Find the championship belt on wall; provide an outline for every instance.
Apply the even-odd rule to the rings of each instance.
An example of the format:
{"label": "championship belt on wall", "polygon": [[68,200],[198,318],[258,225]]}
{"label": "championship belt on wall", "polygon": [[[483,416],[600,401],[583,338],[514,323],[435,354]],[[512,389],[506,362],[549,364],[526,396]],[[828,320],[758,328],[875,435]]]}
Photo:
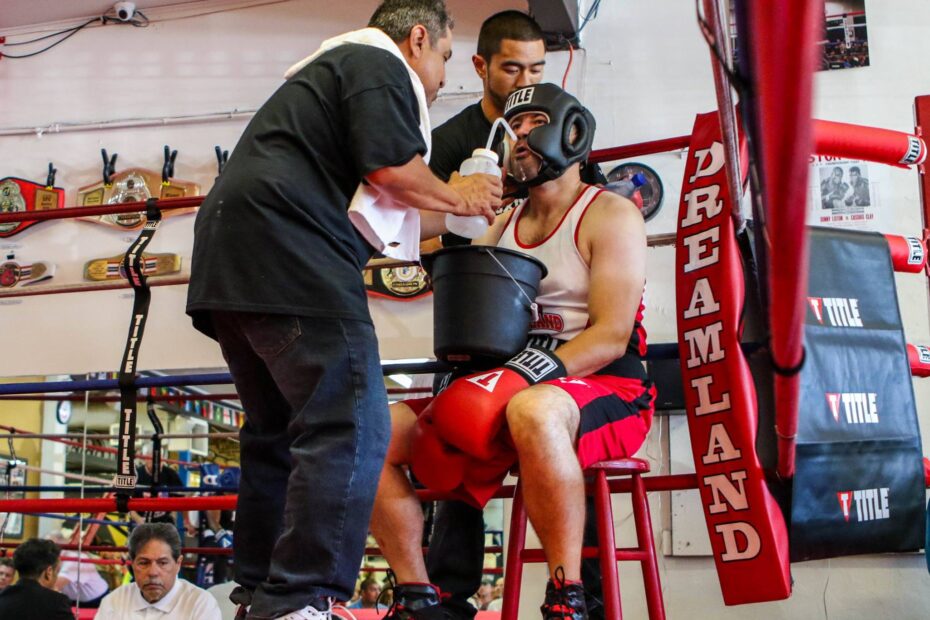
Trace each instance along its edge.
{"label": "championship belt on wall", "polygon": [[39,261],[28,264],[14,260],[13,255],[8,255],[6,261],[0,264],[0,289],[12,288],[18,285],[25,286],[33,285],[52,278],[55,273],[55,264],[43,261]]}
{"label": "championship belt on wall", "polygon": [[[124,254],[120,254],[113,257],[94,259],[86,263],[84,267],[84,279],[91,281],[103,281],[121,279],[126,279],[122,266]],[[171,253],[154,254],[143,253],[143,273],[147,276],[162,276],[180,273],[182,260],[179,255]]]}
{"label": "championship belt on wall", "polygon": [[421,297],[431,291],[431,286],[425,271],[420,266],[405,266],[392,268],[370,269],[364,272],[365,288],[370,295],[396,300],[407,301]]}
{"label": "championship belt on wall", "polygon": [[[403,301],[412,301],[432,292],[431,282],[426,272],[421,266],[379,267],[378,262],[385,262],[391,263],[395,261],[383,259],[373,259],[363,272],[364,282],[367,293],[371,296]],[[443,247],[438,238],[424,241],[420,243],[420,255],[427,254]]]}
{"label": "championship belt on wall", "polygon": [[[4,213],[51,210],[64,207],[64,189],[53,186],[56,171],[50,162],[48,179],[45,185],[13,177],[8,177],[0,180],[0,213]],[[0,237],[10,237],[39,222],[26,220],[19,222],[0,223]]]}
{"label": "championship belt on wall", "polygon": [[[165,145],[165,163],[161,174],[151,170],[139,168],[131,168],[115,174],[116,153],[109,159],[105,149],[101,151],[103,159],[103,178],[100,182],[80,188],[78,192],[77,207],[96,206],[141,202],[153,197],[161,199],[200,195],[200,187],[198,183],[174,179],[173,174],[177,151],[170,151],[169,147]],[[141,228],[146,222],[145,212],[91,216],[80,219],[96,222],[120,229],[133,230]],[[171,209],[163,212],[163,218],[195,212],[197,207],[180,209]]]}

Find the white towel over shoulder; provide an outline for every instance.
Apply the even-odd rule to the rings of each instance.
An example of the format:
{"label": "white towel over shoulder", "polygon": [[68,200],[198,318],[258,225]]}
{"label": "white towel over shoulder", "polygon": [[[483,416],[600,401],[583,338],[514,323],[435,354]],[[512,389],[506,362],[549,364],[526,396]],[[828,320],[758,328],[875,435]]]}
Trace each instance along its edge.
{"label": "white towel over shoulder", "polygon": [[[367,241],[384,255],[401,260],[417,260],[419,256],[419,245],[420,223],[418,210],[396,203],[373,188],[360,183],[350,203],[348,215],[351,222]],[[402,61],[407,69],[418,104],[420,119],[419,128],[428,149],[423,159],[428,162],[431,145],[431,131],[425,90],[419,77],[409,65],[395,42],[382,31],[375,28],[364,28],[325,40],[314,54],[295,64],[284,74],[287,80],[323,53],[340,45],[351,43],[370,45],[390,52]]]}

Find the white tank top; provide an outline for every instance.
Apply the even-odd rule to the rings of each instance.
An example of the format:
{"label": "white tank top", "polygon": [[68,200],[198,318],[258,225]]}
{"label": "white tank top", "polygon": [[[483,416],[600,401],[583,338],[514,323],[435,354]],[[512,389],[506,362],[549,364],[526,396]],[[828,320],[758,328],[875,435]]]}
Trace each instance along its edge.
{"label": "white tank top", "polygon": [[522,252],[539,259],[548,268],[548,274],[541,282],[536,301],[539,306],[539,320],[530,324],[530,335],[545,335],[564,341],[571,340],[588,326],[589,265],[583,259],[577,245],[580,223],[587,209],[602,189],[589,185],[579,196],[553,231],[541,242],[530,245],[521,243],[517,235],[523,211],[528,201],[513,210],[497,246]]}

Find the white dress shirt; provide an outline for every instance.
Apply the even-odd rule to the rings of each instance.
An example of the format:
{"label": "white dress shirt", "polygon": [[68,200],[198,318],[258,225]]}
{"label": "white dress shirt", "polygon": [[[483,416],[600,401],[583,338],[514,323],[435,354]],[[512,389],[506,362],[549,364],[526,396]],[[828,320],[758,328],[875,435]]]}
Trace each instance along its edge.
{"label": "white dress shirt", "polygon": [[136,583],[126,584],[116,589],[102,600],[95,620],[222,620],[221,613],[215,598],[206,591],[182,579],[178,578],[169,592],[161,599],[154,603],[148,603],[143,597]]}

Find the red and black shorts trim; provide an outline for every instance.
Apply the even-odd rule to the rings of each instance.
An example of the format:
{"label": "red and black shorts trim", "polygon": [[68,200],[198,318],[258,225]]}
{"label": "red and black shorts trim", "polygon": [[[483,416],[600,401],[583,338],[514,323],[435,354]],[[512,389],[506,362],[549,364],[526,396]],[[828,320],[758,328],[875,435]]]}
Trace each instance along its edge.
{"label": "red and black shorts trim", "polygon": [[651,426],[656,392],[652,382],[643,379],[605,375],[591,375],[585,378],[567,377],[545,382],[561,389],[574,399],[580,410],[580,422],[576,450],[580,464],[583,468],[600,461],[633,456],[643,444]]}

